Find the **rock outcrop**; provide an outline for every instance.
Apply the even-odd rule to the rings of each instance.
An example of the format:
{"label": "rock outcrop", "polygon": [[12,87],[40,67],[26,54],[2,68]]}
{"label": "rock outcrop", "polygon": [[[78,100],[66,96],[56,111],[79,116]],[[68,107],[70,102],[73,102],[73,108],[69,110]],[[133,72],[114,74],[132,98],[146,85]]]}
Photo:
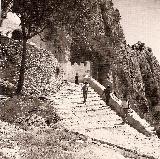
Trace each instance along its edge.
{"label": "rock outcrop", "polygon": [[128,97],[133,104],[134,102],[134,109],[139,112],[139,114],[143,117],[144,114],[148,112],[152,112],[159,101],[159,70],[160,68],[158,62],[154,56],[150,48],[146,47],[143,43],[139,42],[138,43],[132,46],[132,47],[124,45],[121,50],[117,59],[118,59],[115,64],[113,88],[117,94],[119,98],[126,96],[127,99]]}

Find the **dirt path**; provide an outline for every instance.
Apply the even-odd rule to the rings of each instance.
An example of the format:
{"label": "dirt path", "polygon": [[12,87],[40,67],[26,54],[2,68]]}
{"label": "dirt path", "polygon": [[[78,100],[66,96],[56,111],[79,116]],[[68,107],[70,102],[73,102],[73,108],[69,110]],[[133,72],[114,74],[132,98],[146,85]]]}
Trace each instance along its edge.
{"label": "dirt path", "polygon": [[98,140],[103,141],[107,143],[111,143],[113,145],[134,151],[142,155],[153,156],[156,158],[160,158],[160,140],[154,135],[150,136],[152,137],[147,137],[128,125],[127,124],[121,125],[122,119],[118,116],[117,116],[115,112],[111,110],[109,106],[107,106],[104,102],[93,89],[89,88],[89,92],[88,97],[86,104],[83,104],[82,92],[81,91],[81,86],[75,86],[74,84],[69,86],[57,93],[55,97],[52,97],[52,100],[55,102],[58,113],[61,117],[63,119],[61,123],[67,128],[72,131],[77,132]]}
{"label": "dirt path", "polygon": [[[0,134],[0,159],[67,159],[151,159],[160,158],[160,141],[156,136],[148,137],[145,136],[126,124],[122,125],[118,125],[122,122],[122,119],[104,103],[98,95],[90,88],[88,98],[86,104],[83,104],[82,92],[81,91],[81,86],[75,86],[74,84],[66,87],[50,98],[52,101],[41,102],[37,99],[30,100],[30,97],[25,97],[23,100],[15,97],[15,98],[8,100],[4,107],[1,106]],[[27,115],[23,124],[23,120],[18,120],[19,125],[15,126],[14,124],[17,120],[17,116],[21,117],[24,113]],[[45,119],[57,119],[58,116],[58,123],[52,122],[48,125]],[[3,121],[5,117],[6,122]],[[59,116],[55,113],[57,112]],[[61,120],[59,120],[60,115]]]}

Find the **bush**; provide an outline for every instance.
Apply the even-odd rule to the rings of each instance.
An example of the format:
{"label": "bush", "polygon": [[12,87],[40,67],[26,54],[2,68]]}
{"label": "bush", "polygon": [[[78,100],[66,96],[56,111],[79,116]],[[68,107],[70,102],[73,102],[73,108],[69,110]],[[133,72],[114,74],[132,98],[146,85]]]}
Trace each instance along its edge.
{"label": "bush", "polygon": [[43,102],[40,100],[36,98],[27,96],[13,96],[13,98],[9,98],[8,100],[0,102],[1,105],[0,110],[0,120],[11,123],[11,124],[14,123],[22,128],[27,129],[27,127],[32,126],[32,125],[37,127],[42,126],[48,125],[48,126],[53,123],[53,124],[59,121],[60,119],[56,112],[56,111],[51,102],[47,101]]}
{"label": "bush", "polygon": [[12,34],[12,39],[17,40],[22,40],[23,35],[22,37],[22,31],[19,29],[17,29],[13,31]]}

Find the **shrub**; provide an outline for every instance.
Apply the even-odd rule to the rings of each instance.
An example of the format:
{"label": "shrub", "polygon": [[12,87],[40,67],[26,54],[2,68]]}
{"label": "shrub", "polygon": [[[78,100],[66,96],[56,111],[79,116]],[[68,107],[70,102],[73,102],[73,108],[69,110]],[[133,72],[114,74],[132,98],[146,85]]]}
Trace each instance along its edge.
{"label": "shrub", "polygon": [[22,40],[22,31],[19,29],[17,29],[13,31],[12,34],[12,39],[17,40]]}

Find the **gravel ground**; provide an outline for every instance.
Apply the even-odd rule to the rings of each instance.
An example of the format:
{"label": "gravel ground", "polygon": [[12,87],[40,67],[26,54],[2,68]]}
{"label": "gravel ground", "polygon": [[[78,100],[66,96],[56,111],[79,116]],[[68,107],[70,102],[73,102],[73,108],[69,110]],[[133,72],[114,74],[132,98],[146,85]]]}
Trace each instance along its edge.
{"label": "gravel ground", "polygon": [[67,128],[72,131],[75,131],[95,139],[103,142],[107,144],[115,146],[127,152],[132,152],[142,157],[153,158],[160,158],[160,140],[154,133],[150,136],[147,136],[139,132],[135,129],[126,123],[122,125],[122,119],[108,106],[105,103],[91,87],[89,90],[87,101],[84,105],[83,101],[83,97],[81,89],[81,86],[75,86],[74,84],[69,86],[57,93],[55,97],[50,98],[55,102],[57,110],[58,115],[62,118],[61,123]]}
{"label": "gravel ground", "polygon": [[[76,132],[70,131],[63,127],[60,123],[61,119],[56,116],[55,106],[54,106],[53,102],[45,101],[38,100],[37,98],[25,97],[18,97],[14,96],[16,97],[5,99],[7,100],[1,100],[0,112],[0,159],[25,159],[29,158],[36,159],[89,159],[116,159],[133,158],[137,159],[138,155],[132,152],[128,152],[128,151],[122,148],[118,148],[92,139]],[[56,121],[52,119],[58,120]]]}
{"label": "gravel ground", "polygon": [[[135,154],[130,152],[130,153],[124,150],[120,149],[96,142],[91,139],[77,133],[70,132],[59,125],[59,123],[52,125],[52,128],[47,126],[43,128],[37,127],[31,127],[26,131],[12,124],[12,125],[5,122],[0,121],[0,134],[1,132],[0,141],[0,159],[25,159],[29,158],[36,159],[74,159],[111,159],[122,159],[126,158],[130,159],[133,158],[135,159],[142,158]],[[146,159],[145,157],[142,159]]]}

